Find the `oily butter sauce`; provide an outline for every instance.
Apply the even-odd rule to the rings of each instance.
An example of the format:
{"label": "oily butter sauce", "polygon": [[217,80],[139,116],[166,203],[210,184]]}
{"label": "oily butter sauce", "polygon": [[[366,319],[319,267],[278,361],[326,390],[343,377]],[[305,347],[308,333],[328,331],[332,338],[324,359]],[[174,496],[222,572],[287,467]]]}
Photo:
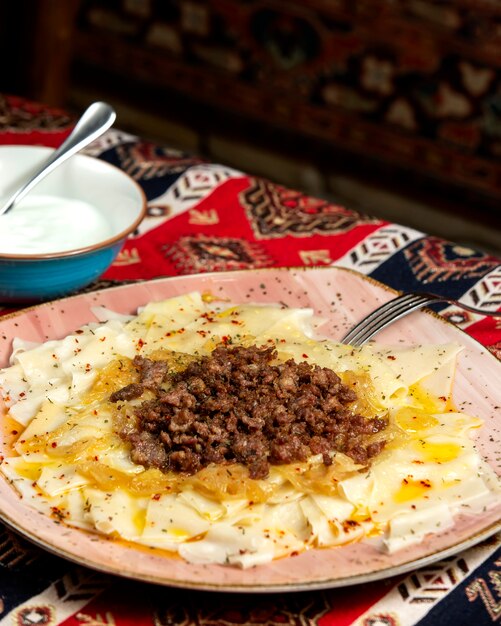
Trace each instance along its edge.
{"label": "oily butter sauce", "polygon": [[0,254],[42,254],[63,252],[93,245],[112,236],[111,226],[101,214],[97,208],[86,202],[70,198],[64,198],[48,195],[30,194],[18,203],[15,208],[0,217]]}

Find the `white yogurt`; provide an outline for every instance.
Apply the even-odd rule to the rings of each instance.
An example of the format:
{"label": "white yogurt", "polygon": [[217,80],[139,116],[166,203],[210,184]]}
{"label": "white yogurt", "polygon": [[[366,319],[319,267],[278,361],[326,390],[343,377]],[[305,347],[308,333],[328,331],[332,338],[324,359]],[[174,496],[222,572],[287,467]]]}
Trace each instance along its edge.
{"label": "white yogurt", "polygon": [[0,216],[0,254],[22,254],[57,253],[89,246],[111,237],[112,233],[110,226],[97,208],[83,201],[46,195],[29,194],[6,214]]}

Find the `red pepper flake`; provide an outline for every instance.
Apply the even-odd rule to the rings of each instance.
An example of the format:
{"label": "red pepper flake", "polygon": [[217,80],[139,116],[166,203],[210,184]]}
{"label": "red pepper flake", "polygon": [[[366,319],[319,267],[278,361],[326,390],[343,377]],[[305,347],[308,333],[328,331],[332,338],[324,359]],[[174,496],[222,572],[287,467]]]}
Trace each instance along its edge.
{"label": "red pepper flake", "polygon": [[63,511],[56,506],[52,506],[54,507],[51,507],[52,514],[58,519],[61,520],[65,518]]}
{"label": "red pepper flake", "polygon": [[96,417],[98,415],[98,411],[95,409],[94,408],[93,413]]}
{"label": "red pepper flake", "polygon": [[145,342],[140,338],[137,342],[137,349],[141,349],[144,345]]}
{"label": "red pepper flake", "polygon": [[392,360],[396,360],[396,356],[392,355],[389,355],[388,354],[387,359]]}
{"label": "red pepper flake", "polygon": [[305,353],[303,353],[302,356],[302,358],[309,358],[307,354]]}
{"label": "red pepper flake", "polygon": [[348,520],[350,519],[343,521],[342,525],[344,532],[349,532],[350,530],[359,526],[359,523],[355,520]]}
{"label": "red pepper flake", "polygon": [[161,496],[161,494],[154,494],[152,497],[152,499],[156,501],[160,500]]}
{"label": "red pepper flake", "polygon": [[445,402],[447,401],[447,397],[445,396],[439,396],[439,400],[443,400],[441,401]]}
{"label": "red pepper flake", "polygon": [[197,330],[197,333],[201,335],[201,336],[205,338],[207,335],[208,334],[207,331],[203,330]]}
{"label": "red pepper flake", "polygon": [[77,334],[83,334],[84,331],[80,329],[79,329],[74,332]]}
{"label": "red pepper flake", "polygon": [[99,341],[104,342],[106,339],[106,337],[104,336],[100,338]]}
{"label": "red pepper flake", "polygon": [[99,457],[97,455],[95,456],[94,457],[94,461],[99,461]]}
{"label": "red pepper flake", "polygon": [[51,443],[51,447],[54,448],[56,448],[58,444],[56,444],[58,443],[54,441]]}
{"label": "red pepper flake", "polygon": [[22,398],[26,396],[26,393],[25,392],[21,392],[19,395],[20,398]]}
{"label": "red pepper flake", "polygon": [[424,487],[427,488],[431,488],[431,482],[427,479],[423,479],[425,480],[420,480],[420,484]]}
{"label": "red pepper flake", "polygon": [[87,372],[87,373],[91,371],[91,365],[90,363],[86,363],[85,366],[85,372]]}
{"label": "red pepper flake", "polygon": [[17,435],[18,433],[18,431],[16,430],[12,430],[11,433],[13,435]]}

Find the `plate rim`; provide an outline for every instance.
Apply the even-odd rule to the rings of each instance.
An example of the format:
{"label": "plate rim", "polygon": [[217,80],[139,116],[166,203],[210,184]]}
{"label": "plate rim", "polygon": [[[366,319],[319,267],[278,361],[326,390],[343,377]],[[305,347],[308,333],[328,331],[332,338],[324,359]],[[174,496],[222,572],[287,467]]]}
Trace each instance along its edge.
{"label": "plate rim", "polygon": [[[492,523],[492,526],[478,533],[458,544],[426,556],[399,565],[384,569],[337,579],[329,579],[318,581],[297,583],[255,584],[251,585],[235,584],[227,585],[223,584],[217,585],[208,583],[196,582],[146,575],[130,574],[112,566],[107,567],[94,564],[61,548],[57,548],[26,531],[18,528],[7,520],[0,509],[0,521],[27,540],[50,553],[78,565],[106,574],[129,580],[145,583],[184,589],[225,593],[273,594],[279,592],[288,592],[324,590],[363,584],[387,579],[420,569],[475,546],[501,531],[501,521]],[[342,546],[335,546],[331,549],[342,549]],[[72,528],[81,532],[85,532],[80,529]]]}
{"label": "plate rim", "polygon": [[[0,520],[11,529],[35,545],[59,557],[102,573],[119,576],[126,579],[178,588],[225,593],[268,593],[322,590],[372,582],[398,576],[421,568],[468,549],[489,538],[501,530],[501,520],[492,522],[489,526],[474,533],[457,544],[409,561],[381,569],[335,579],[316,580],[309,582],[293,582],[257,584],[222,583],[217,584],[171,578],[144,573],[126,572],[110,564],[106,565],[86,560],[85,556],[73,552],[44,540],[28,529],[21,527],[5,513],[0,501]],[[301,272],[305,273],[322,270],[332,270],[345,272],[370,283],[388,293],[397,295],[402,292],[378,280],[350,268],[334,266],[307,266],[262,268],[158,277],[153,279],[133,281],[96,290],[76,294],[37,304],[0,316],[0,328],[4,320],[9,320],[24,316],[36,310],[58,306],[65,302],[128,289],[149,284],[205,278],[215,278],[234,277],[239,274],[253,274]],[[457,326],[437,313],[425,307],[419,312],[429,315],[464,335],[481,351],[483,356],[490,355],[499,368],[501,362],[486,346]],[[84,530],[68,526],[73,531],[91,534]],[[9,482],[1,476],[2,481]]]}

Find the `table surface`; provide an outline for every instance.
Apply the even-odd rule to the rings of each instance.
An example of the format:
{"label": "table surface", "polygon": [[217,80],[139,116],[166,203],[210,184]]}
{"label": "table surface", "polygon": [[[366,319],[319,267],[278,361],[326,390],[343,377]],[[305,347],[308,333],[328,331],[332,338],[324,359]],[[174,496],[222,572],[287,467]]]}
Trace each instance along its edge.
{"label": "table surface", "polygon": [[[85,151],[122,168],[142,186],[148,199],[148,214],[109,270],[90,288],[97,289],[138,280],[203,272],[274,267],[335,265],[354,269],[400,290],[428,290],[496,310],[501,305],[501,260],[488,254],[308,196],[277,184],[113,129]],[[34,547],[0,524],[0,625],[57,624],[98,626],[194,624],[211,626],[241,624],[347,626],[399,626],[443,624],[492,624],[501,618],[501,557],[498,537],[494,537],[473,548],[415,572],[369,584],[333,590],[270,595],[216,594],[158,587],[93,572]],[[64,112],[16,97],[0,95],[0,143],[57,146],[68,135],[74,121]],[[492,318],[476,316],[444,303],[439,312],[501,358],[501,325]],[[13,310],[0,307],[0,314]]]}

